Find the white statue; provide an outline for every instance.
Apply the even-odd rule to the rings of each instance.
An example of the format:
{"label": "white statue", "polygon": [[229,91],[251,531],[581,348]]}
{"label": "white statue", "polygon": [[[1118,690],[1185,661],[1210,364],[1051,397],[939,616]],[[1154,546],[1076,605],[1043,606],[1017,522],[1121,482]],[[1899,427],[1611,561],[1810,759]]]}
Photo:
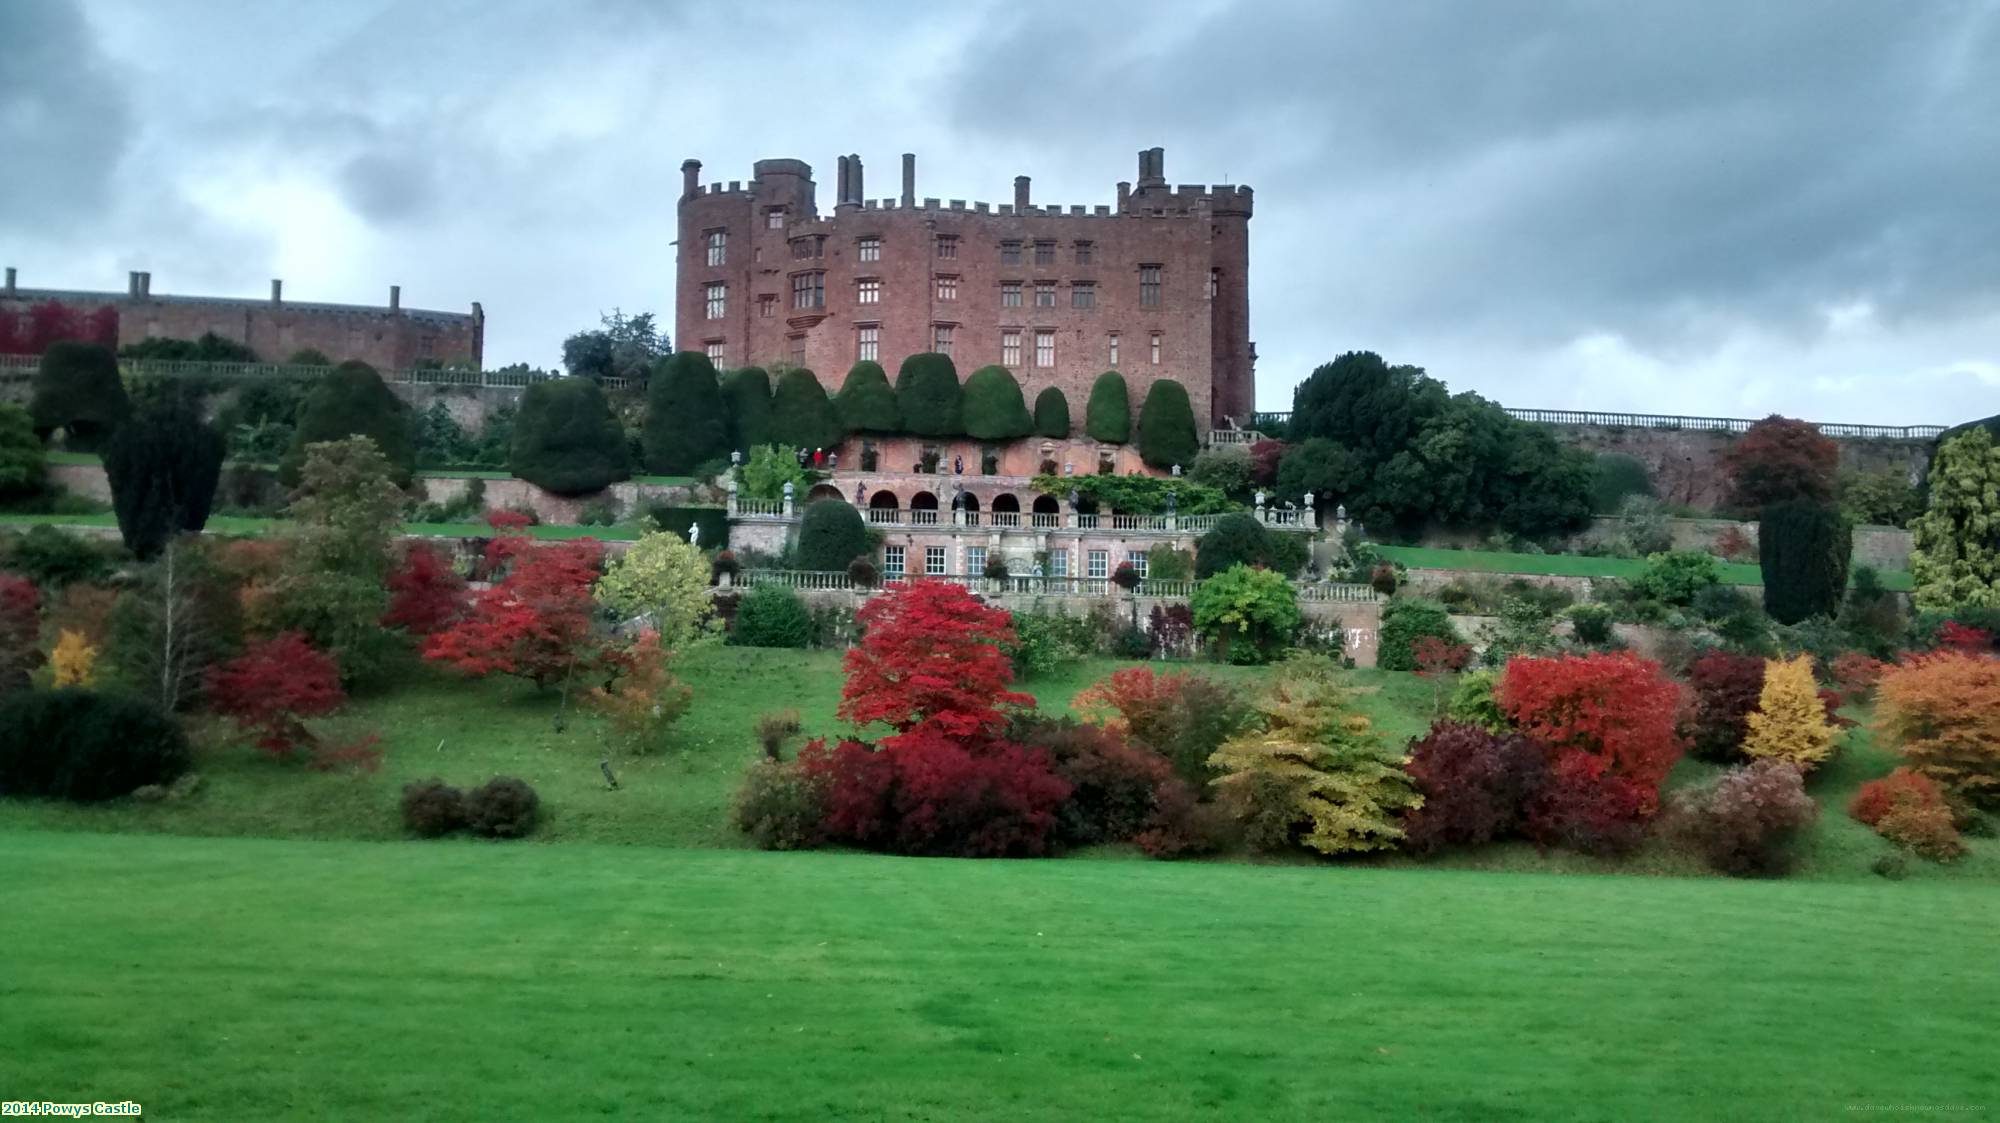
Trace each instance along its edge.
{"label": "white statue", "polygon": [[691,546],[698,546],[699,534],[699,524],[691,522],[689,529],[688,540]]}

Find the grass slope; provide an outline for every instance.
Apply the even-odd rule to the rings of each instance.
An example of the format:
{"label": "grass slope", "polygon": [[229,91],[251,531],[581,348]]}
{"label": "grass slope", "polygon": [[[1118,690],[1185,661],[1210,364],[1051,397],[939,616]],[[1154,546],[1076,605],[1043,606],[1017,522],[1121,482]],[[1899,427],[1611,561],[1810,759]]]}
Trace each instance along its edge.
{"label": "grass slope", "polygon": [[[1630,579],[1639,575],[1646,566],[1645,560],[1561,554],[1526,554],[1491,551],[1399,546],[1376,546],[1381,556],[1411,568],[1441,569],[1492,573]],[[1746,586],[1762,586],[1761,570],[1756,564],[1720,563],[1723,583]],[[1894,591],[1909,591],[1913,584],[1907,571],[1882,571],[1882,586]]]}
{"label": "grass slope", "polygon": [[[559,540],[593,537],[608,541],[637,540],[642,528],[629,525],[605,526],[578,526],[546,524],[527,527],[527,532],[538,539]],[[281,533],[291,524],[286,519],[211,515],[205,525],[205,533],[236,537],[257,537]],[[115,514],[105,513],[62,515],[38,514],[0,514],[0,527],[24,527],[42,524],[74,528],[117,528]],[[424,523],[404,523],[400,530],[405,535],[427,537],[490,537],[493,529],[484,522]]]}
{"label": "grass slope", "polygon": [[0,834],[0,945],[9,948],[0,1043],[9,1097],[139,1100],[149,1118],[490,1120],[514,1118],[795,1119],[1828,1119],[1855,1110],[2000,1104],[1990,940],[2000,899],[1965,885],[1831,885],[1102,863],[979,862],[450,843],[370,844]]}

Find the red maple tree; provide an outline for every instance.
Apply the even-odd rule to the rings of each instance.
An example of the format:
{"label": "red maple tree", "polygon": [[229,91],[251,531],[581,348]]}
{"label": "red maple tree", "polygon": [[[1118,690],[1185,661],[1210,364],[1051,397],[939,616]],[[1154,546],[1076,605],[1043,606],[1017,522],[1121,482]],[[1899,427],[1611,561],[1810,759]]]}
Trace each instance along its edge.
{"label": "red maple tree", "polygon": [[441,550],[431,545],[419,544],[407,550],[400,566],[386,579],[392,600],[381,622],[384,627],[400,627],[413,634],[427,636],[443,630],[465,610],[465,581],[453,568]]}
{"label": "red maple tree", "polygon": [[340,684],[338,665],[332,657],[313,648],[300,632],[287,632],[253,644],[238,657],[210,669],[206,684],[208,697],[215,711],[234,720],[244,731],[256,734],[256,746],[282,759],[319,746],[316,737],[305,727],[303,719],[333,712],[347,700]]}
{"label": "red maple tree", "polygon": [[593,638],[591,589],[603,561],[604,547],[594,539],[588,538],[513,551],[506,577],[476,595],[468,611],[444,630],[427,637],[423,656],[477,677],[497,673],[524,677],[541,687],[604,662],[604,645]]}
{"label": "red maple tree", "polygon": [[1839,458],[1838,445],[1809,423],[1774,415],[1754,423],[1723,455],[1720,462],[1729,482],[1731,507],[1754,516],[1768,504],[1795,501],[1827,503],[1833,500]]}
{"label": "red maple tree", "polygon": [[838,714],[858,727],[882,721],[904,736],[921,730],[960,740],[995,733],[1006,720],[1000,706],[1034,706],[1033,696],[1007,690],[1013,679],[1012,663],[1002,648],[1015,639],[1008,612],[985,606],[962,587],[946,582],[918,580],[871,599],[856,615],[864,633],[861,643],[848,651],[843,664],[847,677]]}
{"label": "red maple tree", "polygon": [[1663,674],[1657,663],[1626,652],[1543,658],[1516,657],[1507,664],[1496,695],[1500,705],[1521,733],[1549,748],[1560,778],[1614,779],[1631,786],[1637,813],[1648,816],[1657,808],[1659,788],[1684,749],[1675,727],[1681,687]]}

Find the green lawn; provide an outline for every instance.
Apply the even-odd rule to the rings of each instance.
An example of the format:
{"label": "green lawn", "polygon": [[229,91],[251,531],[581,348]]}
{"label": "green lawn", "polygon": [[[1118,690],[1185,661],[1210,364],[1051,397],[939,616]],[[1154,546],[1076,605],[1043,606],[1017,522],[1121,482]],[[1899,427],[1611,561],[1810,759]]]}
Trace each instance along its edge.
{"label": "green lawn", "polygon": [[[562,540],[592,537],[608,541],[635,541],[642,532],[640,527],[627,525],[607,526],[576,526],[547,524],[528,527],[528,533],[537,539]],[[45,524],[67,527],[114,528],[118,525],[114,514],[106,512],[80,515],[0,514],[0,527]],[[238,537],[256,537],[279,532],[289,523],[282,519],[211,515],[205,526],[206,533]],[[424,537],[489,537],[493,528],[482,522],[428,523],[403,523],[402,534]]]}
{"label": "green lawn", "polygon": [[0,944],[9,950],[0,986],[0,1096],[57,1100],[136,1099],[150,1118],[206,1120],[615,1118],[857,1120],[1834,1119],[1865,1110],[1985,1115],[2000,1105],[2000,984],[1990,960],[2000,901],[1987,887],[1914,883],[1843,885],[1097,862],[990,862],[469,843],[321,843],[0,832]]}
{"label": "green lawn", "polygon": [[[1411,568],[1445,569],[1494,573],[1632,579],[1645,569],[1645,560],[1561,554],[1526,554],[1491,551],[1399,546],[1376,546],[1380,555]],[[1755,564],[1719,563],[1724,583],[1757,587],[1762,584],[1760,568]],[[1912,586],[1910,575],[1904,571],[1881,571],[1882,584],[1894,591],[1908,591]]]}

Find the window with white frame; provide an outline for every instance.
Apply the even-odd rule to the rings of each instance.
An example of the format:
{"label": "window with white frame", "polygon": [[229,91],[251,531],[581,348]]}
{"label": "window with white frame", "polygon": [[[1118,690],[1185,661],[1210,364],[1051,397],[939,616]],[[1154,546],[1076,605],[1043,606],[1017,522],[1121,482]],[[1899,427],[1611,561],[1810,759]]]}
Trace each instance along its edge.
{"label": "window with white frame", "polygon": [[1020,265],[1022,260],[1022,243],[1018,241],[1002,241],[1001,246],[1001,263],[1008,265]]}
{"label": "window with white frame", "polygon": [[1001,337],[1001,365],[1008,367],[1017,367],[1021,365],[1022,357],[1022,339],[1020,330],[1002,330]]}
{"label": "window with white frame", "polygon": [[1086,578],[1096,580],[1105,579],[1108,575],[1108,552],[1104,550],[1090,550],[1087,554],[1087,561]]}
{"label": "window with white frame", "polygon": [[705,314],[707,319],[712,320],[724,319],[726,312],[726,283],[710,283],[705,286]]}
{"label": "window with white frame", "polygon": [[1161,363],[1162,337],[1160,332],[1152,332],[1150,336],[1150,363],[1155,366]]}
{"label": "window with white frame", "polygon": [[858,260],[864,262],[880,261],[882,243],[880,238],[875,236],[864,236],[858,240],[857,251]]}
{"label": "window with white frame", "polygon": [[965,572],[967,576],[979,576],[983,574],[987,558],[987,547],[966,547],[965,552]]}
{"label": "window with white frame", "polygon": [[1049,266],[1055,264],[1055,242],[1038,240],[1034,244],[1034,263],[1038,266]]}
{"label": "window with white frame", "polygon": [[937,275],[936,280],[936,299],[940,301],[955,301],[958,289],[958,277],[954,275]]}
{"label": "window with white frame", "polygon": [[1021,307],[1023,294],[1021,281],[1002,281],[1001,286],[1002,306],[1013,308]]}
{"label": "window with white frame", "polygon": [[1125,562],[1130,564],[1140,578],[1144,579],[1148,573],[1148,553],[1141,551],[1127,550]]}
{"label": "window with white frame", "polygon": [[1119,365],[1120,338],[1119,333],[1109,333],[1108,340],[1109,366],[1114,369]]}
{"label": "window with white frame", "polygon": [[885,547],[883,569],[885,576],[894,579],[903,577],[905,573],[905,547],[898,545],[890,545]]}
{"label": "window with white frame", "polygon": [[706,233],[705,237],[707,265],[711,267],[726,265],[727,249],[727,230],[711,230]]}
{"label": "window with white frame", "polygon": [[1049,575],[1054,577],[1065,578],[1069,577],[1069,551],[1065,548],[1049,550]]}
{"label": "window with white frame", "polygon": [[1055,366],[1055,332],[1051,330],[1036,330],[1035,335],[1035,366],[1042,368],[1049,368]]}
{"label": "window with white frame", "polygon": [[856,298],[858,304],[873,304],[880,303],[882,294],[882,281],[878,278],[862,278],[857,280]]}
{"label": "window with white frame", "polygon": [[785,224],[785,212],[783,208],[772,208],[767,211],[766,220],[767,229],[781,229]]}
{"label": "window with white frame", "polygon": [[926,546],[925,551],[925,575],[930,576],[941,576],[947,574],[947,548],[943,546]]}
{"label": "window with white frame", "polygon": [[948,260],[955,260],[958,256],[958,235],[940,234],[935,237],[936,258]]}
{"label": "window with white frame", "polygon": [[1221,268],[1212,268],[1209,275],[1208,288],[1208,296],[1212,299],[1216,298],[1219,294],[1222,272]]}
{"label": "window with white frame", "polygon": [[880,326],[871,324],[857,326],[856,361],[877,361],[879,356],[879,340]]}
{"label": "window with white frame", "polygon": [[933,327],[933,352],[948,356],[952,355],[952,347],[955,333],[953,325],[940,324]]}
{"label": "window with white frame", "polygon": [[1036,307],[1046,307],[1051,308],[1056,306],[1056,284],[1052,281],[1036,282],[1035,289],[1035,295]]}
{"label": "window with white frame", "polygon": [[725,344],[720,340],[710,340],[704,344],[704,354],[712,363],[719,363],[723,360]]}

